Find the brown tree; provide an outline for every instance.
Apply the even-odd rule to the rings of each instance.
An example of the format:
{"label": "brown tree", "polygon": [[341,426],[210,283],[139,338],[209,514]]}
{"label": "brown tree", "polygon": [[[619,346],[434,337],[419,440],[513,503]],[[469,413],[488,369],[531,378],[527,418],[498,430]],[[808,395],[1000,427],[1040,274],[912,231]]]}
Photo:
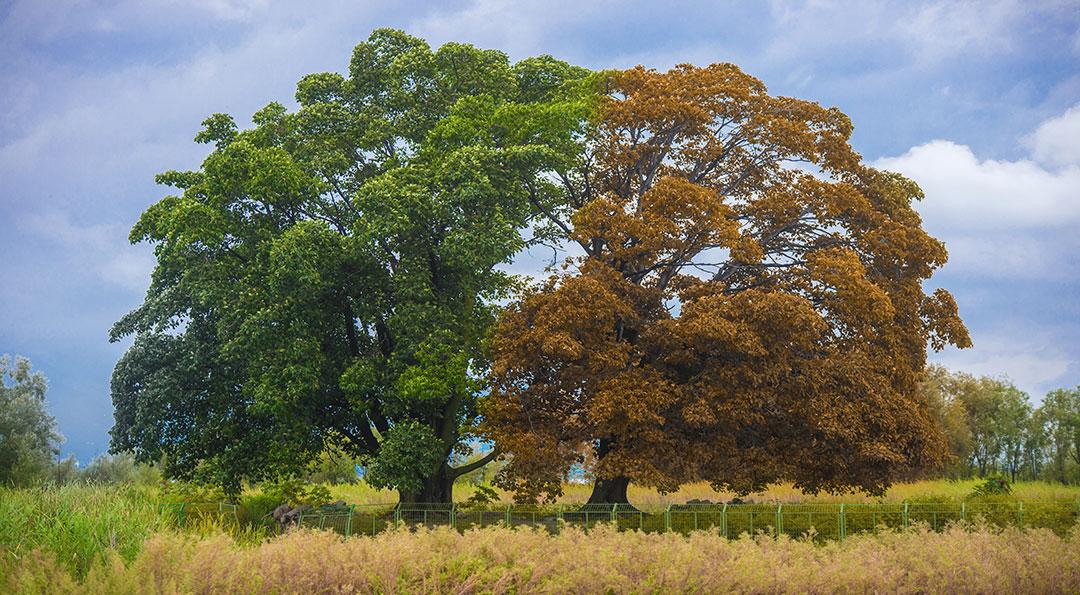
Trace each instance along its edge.
{"label": "brown tree", "polygon": [[510,459],[499,481],[526,497],[557,494],[564,471],[580,459],[582,444],[595,449],[597,481],[590,502],[625,502],[630,480],[668,491],[687,481],[707,480],[717,487],[749,492],[781,479],[810,491],[859,489],[878,494],[899,474],[940,461],[948,449],[915,391],[925,364],[927,346],[971,345],[952,296],[942,289],[926,295],[922,284],[947,258],[943,244],[926,233],[912,203],[923,196],[916,184],[902,176],[869,168],[849,145],[852,123],[842,112],[807,101],[769,95],[762,83],[729,63],[700,68],[684,64],[664,74],[640,67],[612,74],[586,154],[577,170],[560,176],[571,205],[546,204],[539,192],[532,202],[585,253],[505,312],[493,343],[493,390],[483,404],[487,432]]}

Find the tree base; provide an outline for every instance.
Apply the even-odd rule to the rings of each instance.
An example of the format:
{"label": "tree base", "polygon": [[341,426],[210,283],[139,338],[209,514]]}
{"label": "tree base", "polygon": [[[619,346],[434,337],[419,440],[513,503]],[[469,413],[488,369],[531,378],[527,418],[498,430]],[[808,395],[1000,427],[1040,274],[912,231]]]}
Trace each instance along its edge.
{"label": "tree base", "polygon": [[626,477],[618,477],[609,479],[598,479],[594,484],[593,491],[585,505],[602,504],[616,504],[620,505],[620,509],[635,510],[629,503],[627,492],[630,479]]}

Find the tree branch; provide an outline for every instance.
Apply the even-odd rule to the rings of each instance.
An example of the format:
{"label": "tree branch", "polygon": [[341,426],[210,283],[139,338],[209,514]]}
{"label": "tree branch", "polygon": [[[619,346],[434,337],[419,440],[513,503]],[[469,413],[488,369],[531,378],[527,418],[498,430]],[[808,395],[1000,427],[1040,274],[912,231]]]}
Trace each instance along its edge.
{"label": "tree branch", "polygon": [[497,448],[496,448],[477,460],[457,468],[449,468],[449,474],[451,478],[456,478],[480,468],[497,458],[500,454]]}

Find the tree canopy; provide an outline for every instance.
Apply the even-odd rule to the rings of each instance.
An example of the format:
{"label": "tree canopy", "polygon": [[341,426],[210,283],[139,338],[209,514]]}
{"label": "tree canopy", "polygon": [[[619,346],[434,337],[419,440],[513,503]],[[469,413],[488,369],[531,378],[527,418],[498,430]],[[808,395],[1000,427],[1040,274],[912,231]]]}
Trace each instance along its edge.
{"label": "tree canopy", "polygon": [[273,102],[254,115],[252,128],[242,130],[224,113],[209,117],[195,140],[214,145],[199,171],[161,173],[157,181],[181,191],[150,206],[132,231],[131,240],[153,242],[158,263],[144,303],[114,326],[113,339],[134,335],[134,344],[113,371],[112,392],[116,409],[111,448],[134,451],[142,461],[165,457],[168,473],[181,477],[203,476],[236,491],[242,482],[296,473],[329,449],[364,459],[371,484],[398,489],[406,500],[447,501],[454,478],[493,458],[494,453],[463,467],[451,467],[451,455],[470,451],[488,362],[484,346],[499,303],[509,298],[516,281],[500,269],[524,244],[522,233],[536,212],[534,201],[557,202],[561,186],[546,181],[579,160],[581,130],[594,106],[590,72],[543,55],[511,64],[504,53],[451,42],[433,51],[424,41],[394,30],[378,30],[354,49],[347,77],[336,73],[306,75],[297,85],[295,112]]}
{"label": "tree canopy", "polygon": [[510,459],[500,481],[525,497],[558,493],[561,477],[580,460],[582,446],[596,453],[594,501],[625,502],[629,480],[671,491],[683,482],[704,480],[745,493],[785,479],[808,491],[858,488],[878,494],[901,472],[942,461],[945,445],[917,391],[928,348],[971,345],[952,296],[944,289],[925,294],[922,283],[948,258],[943,244],[926,233],[912,204],[924,195],[912,180],[867,166],[849,144],[853,124],[841,111],[808,101],[770,95],[762,83],[729,63],[702,67],[683,65],[665,73],[639,67],[611,75],[584,153],[572,175],[564,177],[566,204],[545,210],[548,224],[581,248],[563,270],[506,310],[493,343],[493,391],[483,404],[485,429]]}
{"label": "tree canopy", "polygon": [[18,356],[13,364],[9,356],[5,355],[0,358],[0,484],[26,484],[38,478],[52,466],[61,438],[57,432],[54,418],[46,412],[45,401],[47,382],[42,372],[33,372],[30,360]]}

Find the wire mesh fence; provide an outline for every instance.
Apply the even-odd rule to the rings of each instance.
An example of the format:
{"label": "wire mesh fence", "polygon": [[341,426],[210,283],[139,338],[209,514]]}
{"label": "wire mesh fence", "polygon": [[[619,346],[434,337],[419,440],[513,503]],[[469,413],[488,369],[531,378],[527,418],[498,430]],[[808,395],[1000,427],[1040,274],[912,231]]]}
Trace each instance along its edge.
{"label": "wire mesh fence", "polygon": [[[329,530],[345,535],[373,535],[395,528],[415,529],[445,526],[462,531],[493,526],[541,528],[554,533],[571,526],[588,530],[600,524],[611,524],[621,530],[688,533],[709,529],[731,539],[744,534],[784,535],[817,540],[842,540],[852,534],[901,529],[921,522],[937,532],[959,521],[983,522],[1002,527],[1047,528],[1061,535],[1068,533],[1080,517],[1080,502],[1011,500],[987,502],[946,502],[758,504],[673,504],[662,510],[642,510],[623,504],[550,505],[476,505],[409,503],[393,505],[354,505],[318,507],[303,511],[296,523],[300,527]],[[161,504],[162,513],[172,517],[182,527],[208,520],[238,523],[238,506],[227,503],[183,503]]]}

